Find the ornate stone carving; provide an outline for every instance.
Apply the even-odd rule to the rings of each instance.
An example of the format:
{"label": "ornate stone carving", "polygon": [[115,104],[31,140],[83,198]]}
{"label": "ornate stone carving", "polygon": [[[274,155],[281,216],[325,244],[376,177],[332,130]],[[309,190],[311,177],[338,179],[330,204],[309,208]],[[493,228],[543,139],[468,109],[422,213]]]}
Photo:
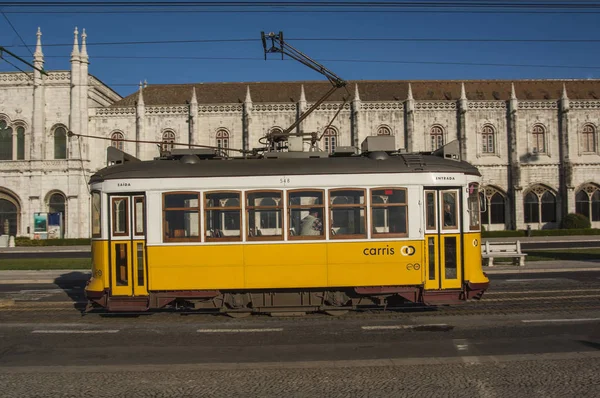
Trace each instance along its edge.
{"label": "ornate stone carving", "polygon": [[136,111],[137,110],[133,107],[123,108],[112,108],[109,107],[105,108],[96,108],[96,115],[99,116],[114,116],[131,115],[135,115]]}
{"label": "ornate stone carving", "polygon": [[[242,112],[242,106],[241,104],[239,105],[204,105],[199,107],[199,112],[202,113],[207,113],[230,112]],[[254,105],[252,110],[256,109],[256,105]]]}
{"label": "ornate stone carving", "polygon": [[187,106],[146,106],[145,113],[147,115],[159,114],[163,115],[182,114],[188,114],[189,110]]}
{"label": "ornate stone carving", "polygon": [[427,102],[415,102],[415,110],[423,110],[427,111],[432,110],[457,110],[457,105],[455,101],[429,101]]}
{"label": "ornate stone carving", "polygon": [[468,109],[473,110],[505,110],[507,105],[505,101],[470,101],[468,104]]}
{"label": "ornate stone carving", "polygon": [[556,101],[520,101],[518,104],[518,108],[521,109],[558,109],[558,102]]}
{"label": "ornate stone carving", "polygon": [[570,105],[571,109],[600,109],[600,101],[596,101],[590,100],[588,101],[570,101]]}
{"label": "ornate stone carving", "polygon": [[253,104],[253,106],[252,110],[255,111],[259,112],[264,111],[295,111],[296,109],[296,104]]}
{"label": "ornate stone carving", "polygon": [[363,102],[361,103],[361,107],[362,109],[373,110],[401,110],[404,108],[403,103],[399,102]]}

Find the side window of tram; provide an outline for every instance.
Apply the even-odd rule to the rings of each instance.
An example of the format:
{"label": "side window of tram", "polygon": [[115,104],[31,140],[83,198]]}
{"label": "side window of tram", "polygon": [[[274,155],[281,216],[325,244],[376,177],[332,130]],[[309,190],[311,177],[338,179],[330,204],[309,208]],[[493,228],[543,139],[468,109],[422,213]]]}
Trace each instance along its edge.
{"label": "side window of tram", "polygon": [[478,230],[480,227],[480,208],[478,184],[474,183],[470,183],[468,189],[468,204],[469,214],[470,222],[469,220],[470,230]]}
{"label": "side window of tram", "polygon": [[365,215],[366,210],[365,203],[365,190],[361,189],[343,189],[339,190],[330,190],[330,216],[331,238],[349,238],[366,237],[366,232],[365,224],[366,220]]}
{"label": "side window of tram", "polygon": [[128,217],[128,198],[112,198],[112,219],[113,223],[112,230],[114,236],[128,236],[128,225],[127,221]]}
{"label": "side window of tram", "polygon": [[324,211],[324,192],[321,190],[304,190],[300,191],[288,191],[289,222],[289,239],[300,239],[307,237],[314,239],[320,239],[324,238],[324,223],[323,219]]}
{"label": "side window of tram", "polygon": [[437,226],[437,220],[436,213],[437,207],[436,192],[430,191],[426,191],[426,230],[436,230]]}
{"label": "side window of tram", "polygon": [[101,194],[98,192],[92,192],[92,237],[101,237]]}
{"label": "side window of tram", "polygon": [[236,192],[214,192],[205,194],[205,212],[206,234],[207,239],[210,240],[229,238],[233,240],[239,240],[241,237],[240,228],[241,212],[240,193]]}
{"label": "side window of tram", "polygon": [[443,224],[444,228],[449,229],[456,228],[458,227],[457,220],[457,207],[456,192],[443,192]]}
{"label": "side window of tram", "polygon": [[396,235],[398,234],[405,235],[407,232],[407,202],[405,189],[372,189],[371,194],[372,220],[372,233],[374,238],[386,236],[392,234]]}
{"label": "side window of tram", "polygon": [[164,241],[195,241],[199,240],[199,203],[199,193],[167,193],[163,194],[163,203],[164,223],[163,227],[164,233]]}
{"label": "side window of tram", "polygon": [[249,192],[246,196],[246,204],[248,223],[248,239],[263,237],[276,238],[283,238],[282,234],[283,230],[282,225],[282,211],[283,205],[281,192],[266,191],[264,192]]}

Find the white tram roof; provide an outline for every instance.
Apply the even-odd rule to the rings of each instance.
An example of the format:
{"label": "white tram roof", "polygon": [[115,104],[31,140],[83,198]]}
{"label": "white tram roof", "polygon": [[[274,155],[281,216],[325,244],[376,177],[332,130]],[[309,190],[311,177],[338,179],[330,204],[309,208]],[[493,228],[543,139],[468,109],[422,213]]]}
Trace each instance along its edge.
{"label": "white tram roof", "polygon": [[477,168],[467,162],[447,159],[431,154],[404,154],[390,155],[374,152],[369,155],[338,157],[300,158],[257,158],[201,159],[197,157],[190,162],[188,157],[143,161],[128,161],[103,168],[90,177],[90,184],[107,180],[126,179],[233,177],[281,175],[309,175],[399,173],[454,173],[481,176]]}

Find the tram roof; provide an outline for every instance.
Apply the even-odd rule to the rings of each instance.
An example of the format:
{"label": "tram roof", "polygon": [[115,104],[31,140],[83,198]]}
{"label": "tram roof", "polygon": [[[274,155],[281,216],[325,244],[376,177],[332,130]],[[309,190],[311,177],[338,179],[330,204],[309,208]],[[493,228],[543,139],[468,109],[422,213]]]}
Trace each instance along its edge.
{"label": "tram roof", "polygon": [[183,178],[222,177],[266,176],[279,175],[307,175],[352,174],[400,173],[427,173],[431,172],[468,174],[477,176],[481,175],[476,167],[467,162],[447,159],[433,155],[411,155],[390,156],[385,159],[375,159],[365,156],[309,158],[286,158],[236,159],[203,159],[193,164],[183,163],[179,160],[160,160],[127,162],[106,167],[96,172],[90,179],[90,183],[119,179]]}

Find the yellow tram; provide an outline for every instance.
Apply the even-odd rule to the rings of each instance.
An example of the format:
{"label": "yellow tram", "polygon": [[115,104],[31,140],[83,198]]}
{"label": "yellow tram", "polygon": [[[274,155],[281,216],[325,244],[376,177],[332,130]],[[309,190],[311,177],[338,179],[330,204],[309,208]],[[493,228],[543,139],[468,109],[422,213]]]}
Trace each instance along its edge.
{"label": "yellow tram", "polygon": [[382,306],[402,302],[433,304],[450,303],[481,297],[490,282],[482,270],[479,195],[480,174],[474,166],[456,159],[448,145],[437,153],[405,154],[394,151],[365,151],[361,154],[329,155],[319,152],[266,154],[252,158],[224,159],[207,150],[175,150],[169,156],[150,161],[139,161],[123,153],[117,163],[100,170],[91,177],[92,207],[92,277],[85,289],[91,305],[113,311],[141,311],[166,307],[219,311],[232,315],[294,311],[339,313],[364,306]]}

